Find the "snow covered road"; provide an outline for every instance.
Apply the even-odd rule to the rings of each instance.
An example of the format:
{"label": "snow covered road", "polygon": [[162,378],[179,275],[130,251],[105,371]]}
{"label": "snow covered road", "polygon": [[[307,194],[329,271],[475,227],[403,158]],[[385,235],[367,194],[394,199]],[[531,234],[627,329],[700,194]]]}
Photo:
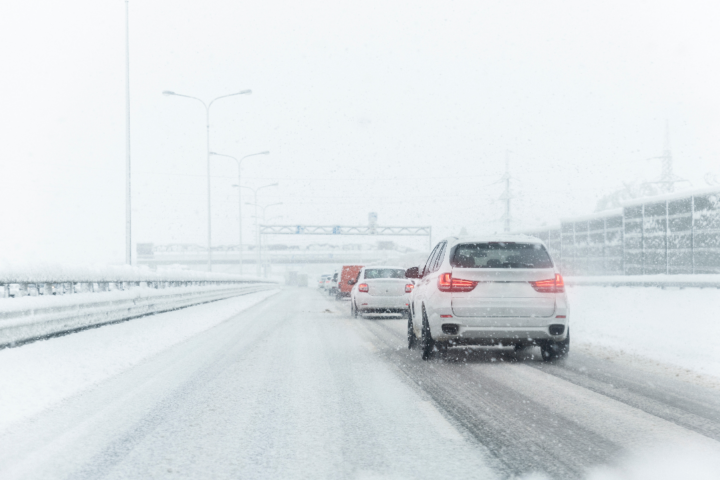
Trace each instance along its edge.
{"label": "snow covered road", "polygon": [[[622,456],[682,445],[701,453],[710,473],[713,454],[720,452],[720,398],[717,390],[575,351],[564,364],[546,365],[537,358],[537,352],[516,353],[499,349],[453,350],[430,362],[421,362],[419,352],[406,350],[405,321],[392,319],[351,319],[347,302],[333,302],[312,289],[286,289],[237,314],[224,302],[186,309],[185,315],[201,315],[207,325],[148,355],[136,355],[125,367],[111,369],[112,349],[87,349],[99,367],[82,388],[38,413],[21,415],[0,427],[0,478],[485,478],[504,478],[542,473],[550,478],[624,478],[612,470]],[[26,348],[58,350],[63,342],[103,344],[121,325],[145,335],[161,335],[162,329],[139,320],[0,352],[0,363],[15,358]],[[10,388],[31,398],[32,379],[13,377]]]}

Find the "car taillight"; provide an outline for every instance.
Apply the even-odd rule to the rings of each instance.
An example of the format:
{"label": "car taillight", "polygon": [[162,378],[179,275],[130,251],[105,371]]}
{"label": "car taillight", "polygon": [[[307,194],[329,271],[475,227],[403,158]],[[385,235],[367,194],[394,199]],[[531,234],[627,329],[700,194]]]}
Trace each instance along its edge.
{"label": "car taillight", "polygon": [[536,291],[543,293],[564,293],[564,280],[560,274],[556,274],[555,278],[550,279],[531,282],[530,283]]}
{"label": "car taillight", "polygon": [[361,292],[368,293],[369,291],[369,289],[368,284],[364,284],[364,283],[358,285],[358,291]]}
{"label": "car taillight", "polygon": [[405,287],[405,293],[411,293],[414,287],[414,285],[412,284],[406,284]]}
{"label": "car taillight", "polygon": [[470,292],[476,287],[479,282],[455,278],[453,278],[451,273],[444,273],[439,276],[438,281],[438,290],[445,292]]}

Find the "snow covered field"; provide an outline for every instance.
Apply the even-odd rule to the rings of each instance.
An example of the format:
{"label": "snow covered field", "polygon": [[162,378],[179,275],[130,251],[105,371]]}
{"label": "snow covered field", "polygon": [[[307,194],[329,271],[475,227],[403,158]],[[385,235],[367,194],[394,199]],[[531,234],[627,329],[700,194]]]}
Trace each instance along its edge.
{"label": "snow covered field", "polygon": [[592,354],[623,354],[625,359],[637,363],[652,361],[675,366],[700,375],[710,376],[720,381],[720,290],[692,288],[616,287],[577,286],[567,288],[571,307],[571,327],[573,348],[579,348]]}

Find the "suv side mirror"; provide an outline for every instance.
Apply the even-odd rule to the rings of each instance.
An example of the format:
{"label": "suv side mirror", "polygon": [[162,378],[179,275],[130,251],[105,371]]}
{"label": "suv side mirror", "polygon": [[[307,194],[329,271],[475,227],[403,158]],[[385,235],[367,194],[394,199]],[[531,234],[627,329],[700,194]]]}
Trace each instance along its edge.
{"label": "suv side mirror", "polygon": [[354,285],[356,283],[355,280],[350,279],[350,280],[347,281],[347,284],[350,285]]}
{"label": "suv side mirror", "polygon": [[405,271],[405,277],[411,279],[417,279],[422,278],[422,277],[419,272],[419,267],[411,267]]}

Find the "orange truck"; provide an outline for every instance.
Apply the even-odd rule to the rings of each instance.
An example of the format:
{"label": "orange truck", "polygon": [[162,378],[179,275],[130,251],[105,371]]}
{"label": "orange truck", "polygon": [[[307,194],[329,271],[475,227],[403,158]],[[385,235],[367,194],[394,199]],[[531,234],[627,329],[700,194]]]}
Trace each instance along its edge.
{"label": "orange truck", "polygon": [[352,287],[353,286],[347,282],[350,280],[356,280],[360,271],[364,267],[360,265],[346,265],[342,267],[339,281],[338,282],[338,287],[336,291],[336,299],[339,300],[345,297],[349,297]]}

